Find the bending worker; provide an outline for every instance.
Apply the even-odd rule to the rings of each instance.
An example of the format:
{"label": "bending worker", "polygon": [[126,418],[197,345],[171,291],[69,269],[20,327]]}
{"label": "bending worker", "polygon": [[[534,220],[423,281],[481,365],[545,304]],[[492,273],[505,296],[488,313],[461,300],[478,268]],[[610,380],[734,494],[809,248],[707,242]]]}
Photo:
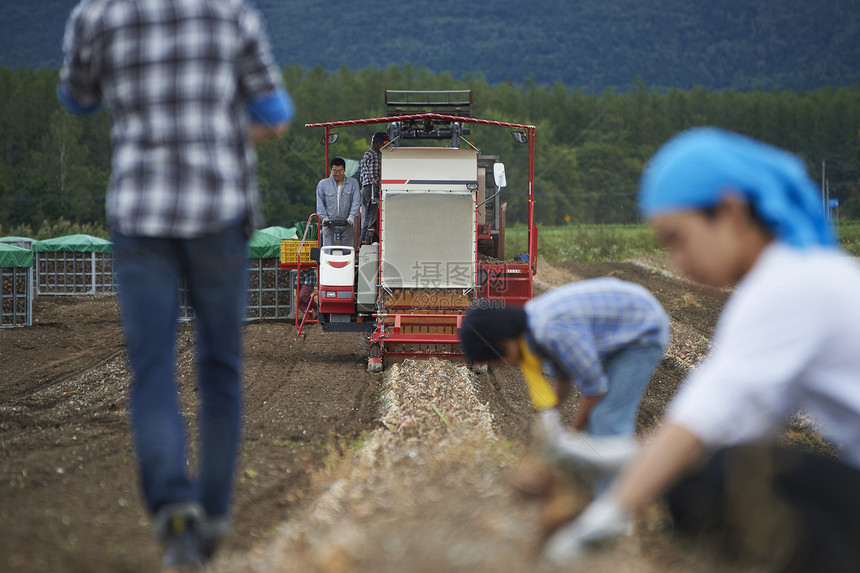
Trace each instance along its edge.
{"label": "bending worker", "polygon": [[[602,278],[571,283],[529,301],[524,308],[480,308],[471,310],[463,320],[459,334],[464,354],[473,361],[520,365],[536,407],[544,411],[544,423],[553,438],[549,445],[557,457],[585,457],[584,463],[601,447],[628,452],[636,444],[633,440],[636,416],[640,400],[669,340],[669,318],[653,295],[640,285],[613,278]],[[569,396],[571,383],[575,384],[582,395],[572,426],[574,433],[564,431],[559,424],[558,406]],[[611,472],[608,468],[602,476],[599,466],[591,463],[590,472],[595,489],[600,490]],[[554,390],[544,376],[544,371],[554,380]]]}

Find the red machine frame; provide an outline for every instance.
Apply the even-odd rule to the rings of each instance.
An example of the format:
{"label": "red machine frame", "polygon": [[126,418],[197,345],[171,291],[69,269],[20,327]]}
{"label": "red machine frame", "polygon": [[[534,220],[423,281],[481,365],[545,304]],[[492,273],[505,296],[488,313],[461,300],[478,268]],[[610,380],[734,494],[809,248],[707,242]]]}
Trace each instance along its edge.
{"label": "red machine frame", "polygon": [[[500,263],[482,263],[476,260],[476,274],[486,273],[486,280],[477,288],[477,296],[482,299],[503,301],[507,304],[520,306],[533,297],[533,277],[536,272],[537,238],[537,228],[534,222],[535,126],[436,113],[421,113],[373,118],[306,124],[305,127],[322,127],[325,131],[323,142],[325,146],[325,169],[328,170],[330,137],[332,128],[379,124],[412,120],[432,120],[504,127],[522,131],[526,136],[528,164],[528,261],[522,264]],[[411,322],[423,326],[455,326],[459,330],[462,314],[417,314],[383,313],[373,315],[376,319],[376,326],[370,338],[371,348],[369,363],[381,366],[383,344],[390,343],[440,345],[455,347],[459,342],[457,334],[425,333],[403,333],[403,326]],[[421,352],[401,351],[385,351],[387,355],[405,357],[423,356],[436,356],[453,357],[461,354],[451,351],[425,351]],[[393,325],[389,325],[386,319],[393,318]],[[380,269],[377,284],[381,284],[381,273]],[[377,248],[381,249],[381,234]],[[378,345],[378,352],[374,352],[374,345]],[[480,236],[480,226],[477,231]]]}
{"label": "red machine frame", "polygon": [[[299,248],[296,253],[295,266],[291,263],[282,263],[280,267],[287,270],[296,269],[295,309],[294,314],[295,324],[297,329],[296,338],[298,338],[302,333],[305,323],[319,323],[319,264],[301,262],[301,258],[302,250],[307,247],[312,248],[307,240],[307,236],[314,218],[317,218],[317,236],[316,247],[320,249],[321,245],[322,222],[320,216],[316,213],[312,213],[307,220]],[[303,269],[315,269],[317,287],[314,291],[303,314],[301,320],[299,320],[298,304],[301,286],[300,275]],[[307,317],[314,307],[315,298],[317,306],[314,319]]]}

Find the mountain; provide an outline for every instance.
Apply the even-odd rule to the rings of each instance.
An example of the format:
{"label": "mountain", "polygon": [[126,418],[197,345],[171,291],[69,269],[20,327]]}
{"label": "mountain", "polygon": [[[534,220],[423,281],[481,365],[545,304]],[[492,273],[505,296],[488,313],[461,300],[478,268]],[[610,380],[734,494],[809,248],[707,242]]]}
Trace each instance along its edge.
{"label": "mountain", "polygon": [[[337,70],[341,65],[353,69],[408,64],[458,76],[481,73],[491,84],[505,81],[553,84],[557,82],[589,91],[629,88],[638,76],[649,86],[665,87],[751,90],[756,88],[808,90],[827,85],[834,87],[860,84],[860,2],[856,0],[768,0],[760,3],[747,0],[542,0],[471,3],[460,0],[413,0],[397,3],[359,3],[343,0],[257,0],[279,63]],[[58,67],[61,62],[61,40],[64,22],[75,0],[6,0],[0,7],[0,67]]]}

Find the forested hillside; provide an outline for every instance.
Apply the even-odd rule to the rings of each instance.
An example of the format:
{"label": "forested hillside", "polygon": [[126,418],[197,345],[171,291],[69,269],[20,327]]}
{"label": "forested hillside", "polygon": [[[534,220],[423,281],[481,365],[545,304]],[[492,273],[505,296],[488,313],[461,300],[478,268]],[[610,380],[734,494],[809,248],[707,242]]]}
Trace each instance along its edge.
{"label": "forested hillside", "polygon": [[[422,89],[473,89],[474,97],[473,116],[537,125],[536,188],[536,219],[544,224],[560,224],[569,215],[572,222],[629,222],[638,220],[635,204],[636,185],[644,164],[659,145],[679,131],[697,125],[716,125],[748,134],[800,154],[816,181],[820,178],[822,160],[826,160],[832,196],[840,200],[840,217],[860,217],[860,87],[815,90],[804,94],[792,91],[716,92],[703,89],[659,91],[647,89],[641,81],[625,92],[589,94],[559,85],[522,87],[508,82],[492,86],[482,79],[460,80],[407,65],[383,70],[305,70],[299,66],[289,66],[283,71],[299,113],[286,139],[268,144],[259,150],[261,191],[268,224],[291,225],[314,211],[314,186],[326,172],[320,130],[304,128],[304,123],[384,115],[383,90],[392,87]],[[0,70],[0,235],[23,223],[35,230],[46,220],[66,219],[102,224],[104,195],[110,163],[109,119],[105,111],[87,120],[78,120],[60,111],[55,94],[57,71]],[[499,154],[507,166],[509,188],[505,189],[509,221],[525,220],[525,150],[504,129],[475,127],[468,138],[487,153]],[[332,153],[357,160],[367,147],[373,126],[344,129]]]}
{"label": "forested hillside", "polygon": [[[478,75],[493,84],[509,79],[516,83],[532,78],[539,84],[556,84],[598,92],[610,87],[627,90],[638,75],[650,86],[689,88],[699,85],[712,89],[812,89],[860,84],[860,11],[857,0],[769,0],[763,3],[746,0],[711,0],[705,3],[686,0],[533,0],[526,2],[510,0],[476,3],[453,0],[411,0],[407,2],[357,3],[340,0],[256,0],[264,16],[279,63],[335,71],[342,65],[352,69],[381,68],[408,63],[439,73],[447,71],[458,78],[465,74]],[[59,67],[63,23],[77,0],[8,1],[0,3],[0,67]]]}

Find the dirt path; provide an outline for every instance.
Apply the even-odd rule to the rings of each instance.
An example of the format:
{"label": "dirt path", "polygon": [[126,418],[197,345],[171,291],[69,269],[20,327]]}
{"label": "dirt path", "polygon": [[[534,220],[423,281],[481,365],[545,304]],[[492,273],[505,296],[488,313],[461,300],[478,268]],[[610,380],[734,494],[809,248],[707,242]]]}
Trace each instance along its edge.
{"label": "dirt path", "polygon": [[[124,401],[130,378],[122,344],[113,298],[37,297],[34,327],[0,332],[0,570],[108,572],[157,571],[158,555],[139,496]],[[380,426],[380,406],[384,404],[383,376],[365,372],[365,351],[357,335],[322,333],[314,326],[305,339],[294,340],[295,329],[286,323],[262,322],[247,325],[245,343],[245,442],[239,466],[235,508],[236,529],[225,545],[220,567],[243,572],[242,555],[275,542],[285,523],[302,523],[319,499],[352,469],[332,468],[342,462],[349,466],[356,452]],[[487,406],[497,443],[466,458],[441,454],[439,465],[413,479],[392,465],[379,469],[406,488],[409,483],[437,493],[412,507],[416,513],[406,517],[388,508],[372,526],[360,521],[350,535],[367,530],[365,559],[345,561],[350,567],[338,569],[340,561],[299,561],[322,571],[396,571],[421,556],[433,571],[431,545],[420,545],[420,536],[434,536],[442,545],[453,538],[435,534],[456,514],[459,535],[481,545],[487,570],[529,571],[534,534],[534,510],[512,498],[505,481],[516,460],[525,450],[534,413],[518,371],[503,368],[473,378],[475,400]],[[700,290],[632,264],[548,266],[541,275],[543,289],[580,277],[612,275],[642,283],[653,291],[672,315],[674,329],[684,335],[653,380],[640,415],[640,427],[650,427],[709,336],[725,294]],[[181,327],[178,362],[183,402],[190,414],[196,405],[192,372],[193,350],[190,327]],[[448,570],[476,570],[466,553],[469,546],[453,542]],[[442,439],[414,451],[416,457],[444,450]],[[447,474],[462,475],[460,484],[444,481]],[[514,552],[530,560],[511,562]]]}
{"label": "dirt path", "polygon": [[[0,330],[0,353],[3,373],[0,382],[0,570],[105,572],[158,570],[158,554],[138,492],[124,400],[130,379],[121,339],[113,298],[60,299],[39,296],[34,313],[40,320],[33,328]],[[364,351],[358,338],[345,334],[325,334],[313,329],[306,338],[294,341],[295,328],[286,323],[254,323],[245,328],[245,435],[236,494],[236,531],[226,544],[225,552],[248,549],[313,493],[310,474],[322,465],[328,454],[373,428],[376,423],[379,376],[365,372]],[[178,367],[186,413],[193,413],[196,404],[192,373],[193,351],[190,326],[180,327]]]}

